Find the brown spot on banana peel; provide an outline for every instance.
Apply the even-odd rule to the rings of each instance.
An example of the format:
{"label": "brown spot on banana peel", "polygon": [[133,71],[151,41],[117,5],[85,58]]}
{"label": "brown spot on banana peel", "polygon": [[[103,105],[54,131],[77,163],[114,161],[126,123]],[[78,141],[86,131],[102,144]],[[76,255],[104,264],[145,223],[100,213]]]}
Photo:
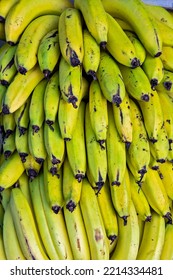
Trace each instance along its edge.
{"label": "brown spot on banana peel", "polygon": [[163,83],[163,87],[164,86],[166,90],[170,91],[172,87],[172,82],[168,81],[167,81]]}
{"label": "brown spot on banana peel", "polygon": [[78,98],[77,97],[73,95],[72,87],[71,83],[68,88],[68,92],[66,93],[65,91],[64,94],[67,98],[68,102],[68,103],[72,103],[72,106],[75,108],[79,107],[76,105],[76,103],[78,100]]}
{"label": "brown spot on banana peel", "polygon": [[118,108],[120,104],[121,104],[122,100],[122,98],[120,96],[120,86],[118,83],[118,88],[116,93],[113,95],[112,99],[112,103],[116,105]]}
{"label": "brown spot on banana peel", "polygon": [[37,125],[32,125],[32,133],[34,136],[34,133],[38,133],[38,132],[40,129],[41,128]]}
{"label": "brown spot on banana peel", "polygon": [[69,55],[70,59],[70,62],[71,66],[75,67],[76,66],[80,65],[81,63],[78,57],[78,56],[74,50],[70,47],[70,43],[67,37],[66,39],[67,46],[66,50],[66,54],[67,58]]}
{"label": "brown spot on banana peel", "polygon": [[54,121],[48,120],[45,121],[46,123],[52,131],[54,131],[54,127],[52,126],[54,123]]}
{"label": "brown spot on banana peel", "polygon": [[113,242],[117,239],[117,235],[113,234],[114,235],[109,235],[108,238],[111,242],[110,241],[110,245],[114,243]]}
{"label": "brown spot on banana peel", "polygon": [[94,231],[94,237],[96,241],[97,242],[98,242],[103,239],[103,236],[99,228],[96,228]]}

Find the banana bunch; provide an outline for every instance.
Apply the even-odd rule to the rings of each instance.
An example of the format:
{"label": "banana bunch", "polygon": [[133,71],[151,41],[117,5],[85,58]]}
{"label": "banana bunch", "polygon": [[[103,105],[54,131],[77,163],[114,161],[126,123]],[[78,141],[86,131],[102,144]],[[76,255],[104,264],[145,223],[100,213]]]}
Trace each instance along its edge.
{"label": "banana bunch", "polygon": [[73,4],[69,0],[21,1],[10,1],[0,0],[0,40],[4,41],[0,49],[0,259],[17,260],[173,260],[173,98],[173,17],[169,11],[161,7],[145,4],[140,0],[74,0]]}

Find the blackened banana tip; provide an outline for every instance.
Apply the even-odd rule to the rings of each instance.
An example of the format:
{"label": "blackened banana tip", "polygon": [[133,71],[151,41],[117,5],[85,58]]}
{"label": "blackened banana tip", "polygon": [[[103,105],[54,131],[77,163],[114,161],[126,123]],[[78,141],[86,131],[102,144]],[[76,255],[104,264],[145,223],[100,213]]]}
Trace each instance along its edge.
{"label": "blackened banana tip", "polygon": [[60,212],[61,208],[60,206],[56,205],[51,207],[53,208],[52,209],[55,214],[58,214]]}
{"label": "blackened banana tip", "polygon": [[131,62],[131,66],[132,68],[136,68],[136,67],[140,66],[140,60],[139,59],[135,57]]}
{"label": "blackened banana tip", "polygon": [[27,73],[27,69],[24,67],[19,65],[18,70],[19,73],[23,75],[25,75]]}

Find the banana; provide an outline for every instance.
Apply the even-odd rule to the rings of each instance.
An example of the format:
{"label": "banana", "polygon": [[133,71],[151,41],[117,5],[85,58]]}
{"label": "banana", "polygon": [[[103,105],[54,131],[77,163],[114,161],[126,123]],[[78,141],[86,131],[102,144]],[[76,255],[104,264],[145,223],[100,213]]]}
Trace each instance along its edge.
{"label": "banana", "polygon": [[172,220],[170,211],[169,207],[169,203],[168,196],[165,189],[163,182],[160,177],[158,172],[150,168],[148,168],[148,169],[145,180],[142,185],[142,190],[144,193],[147,199],[149,204],[154,211],[159,215],[164,217],[171,221]]}
{"label": "banana", "polygon": [[112,202],[109,184],[109,183],[107,179],[103,187],[97,197],[98,202],[101,213],[103,219],[104,225],[106,232],[107,237],[110,245],[114,244],[117,240],[118,234],[118,226],[117,215],[114,207]]}
{"label": "banana", "polygon": [[80,93],[78,103],[79,104],[77,108],[75,108],[69,103],[64,100],[62,96],[60,98],[58,112],[58,120],[62,137],[65,141],[68,141],[72,139],[73,132],[76,126],[78,116],[79,106],[82,99],[88,98],[89,90],[89,83],[83,76],[82,78],[82,84]]}
{"label": "banana", "polygon": [[0,85],[0,115],[2,112],[3,102],[6,92],[7,88],[1,84]]}
{"label": "banana", "polygon": [[117,61],[125,66],[135,68],[140,65],[140,61],[137,55],[134,45],[121,27],[112,16],[108,13],[107,12],[108,29],[107,38],[107,42],[106,47],[109,52],[114,58]]}
{"label": "banana", "polygon": [[56,215],[62,208],[64,204],[63,191],[62,187],[63,185],[63,175],[62,168],[60,168],[60,169],[56,175],[52,175],[50,171],[48,169],[48,162],[47,164],[48,159],[45,159],[43,165],[44,183],[44,188],[46,195],[48,201],[51,208]]}
{"label": "banana", "polygon": [[[127,30],[125,30],[125,33],[128,37],[134,46],[135,50],[135,51],[140,62],[140,65],[142,65],[146,57],[146,51],[144,47],[140,41],[135,33],[131,31]],[[119,23],[118,20],[117,22]]]}
{"label": "banana", "polygon": [[160,58],[161,58],[163,65],[164,69],[169,71],[173,71],[173,46],[163,46],[162,50],[162,54]]}
{"label": "banana", "polygon": [[87,236],[85,227],[82,214],[81,211],[79,203],[74,210],[73,212],[68,211],[68,209],[64,207],[64,216],[66,224],[68,234],[73,254],[74,260],[90,260],[90,253],[89,242]]}
{"label": "banana", "polygon": [[162,181],[167,194],[169,198],[173,200],[173,164],[171,162],[167,161],[165,163],[161,164],[159,164],[159,167],[158,172]]}
{"label": "banana", "polygon": [[20,134],[20,130],[17,128],[16,127],[15,134],[15,143],[16,149],[20,157],[22,162],[24,163],[26,160],[26,158],[29,154],[29,150],[28,137],[28,133],[26,130],[25,134]]}
{"label": "banana", "polygon": [[120,105],[125,96],[125,87],[121,72],[117,63],[109,54],[104,51],[101,51],[100,58],[100,62],[99,67],[97,73],[97,77],[103,94],[108,101],[118,106]]}
{"label": "banana", "polygon": [[148,137],[143,121],[141,112],[139,108],[132,99],[131,101],[130,99],[130,104],[132,119],[133,128],[132,137],[132,141],[129,148],[127,150],[127,164],[134,177],[136,181],[140,184],[145,180],[145,178],[148,168],[150,161],[150,149]]}
{"label": "banana", "polygon": [[22,192],[26,198],[32,210],[33,210],[32,207],[33,207],[32,202],[30,191],[29,186],[29,179],[26,173],[27,172],[23,172],[21,176],[19,178],[15,185],[20,188]]}
{"label": "banana", "polygon": [[100,144],[101,145],[105,142],[107,137],[108,117],[107,100],[102,93],[99,83],[97,80],[93,80],[90,84],[89,91],[89,111],[91,123],[93,129],[96,136],[96,139]]}
{"label": "banana", "polygon": [[38,175],[42,166],[42,165],[38,163],[34,157],[29,153],[28,156],[26,156],[24,161],[23,162],[24,167],[27,175],[31,181],[35,179]]}
{"label": "banana", "polygon": [[137,256],[138,252],[139,244],[139,230],[138,219],[136,211],[133,203],[131,200],[130,207],[130,213],[129,211],[130,216],[129,216],[127,225],[124,225],[123,221],[119,216],[118,218],[118,222],[119,234],[116,247],[115,248],[111,256],[111,260],[135,260]]}
{"label": "banana", "polygon": [[0,180],[0,187],[1,189],[5,189],[10,187],[17,181],[24,171],[24,167],[19,155],[17,151],[15,151],[7,160],[3,161],[3,162],[0,167],[0,175],[1,173]]}
{"label": "banana", "polygon": [[3,115],[3,119],[2,119],[4,131],[5,133],[5,138],[7,138],[12,134],[14,133],[16,126],[14,115],[15,114],[9,114],[7,115]]}
{"label": "banana", "polygon": [[36,66],[26,73],[26,75],[22,75],[18,72],[15,77],[8,87],[4,100],[3,108],[2,110],[4,114],[12,113],[14,112],[21,106],[25,103],[27,99],[31,94],[36,85],[43,79],[43,75],[38,65],[36,65]]}
{"label": "banana", "polygon": [[[5,23],[0,21],[0,39],[1,41],[5,41],[6,40],[5,31]],[[0,19],[1,21],[1,17]]]}
{"label": "banana", "polygon": [[66,146],[67,156],[74,175],[74,176],[78,181],[79,182],[85,177],[87,161],[86,156],[85,136],[84,134],[85,128],[84,129],[85,121],[85,104],[82,100],[79,107],[78,117],[77,121],[76,126],[73,132],[72,138],[71,140],[66,142]]}
{"label": "banana", "polygon": [[131,25],[125,20],[121,18],[115,17],[114,17],[119,25],[120,25],[123,30],[126,31],[134,32],[135,33]]}
{"label": "banana", "polygon": [[114,207],[118,215],[123,221],[124,225],[127,225],[130,213],[131,196],[130,185],[130,181],[129,176],[128,169],[126,168],[124,176],[122,183],[118,186],[114,185],[113,187],[110,183],[111,196]]}
{"label": "banana", "polygon": [[142,187],[141,188],[137,182],[136,182],[134,177],[131,172],[129,172],[130,182],[131,197],[137,213],[141,220],[146,222],[150,222],[151,220],[152,219],[150,206],[143,192]]}
{"label": "banana", "polygon": [[90,247],[91,257],[92,260],[108,260],[109,258],[109,247],[108,240],[107,238],[103,220],[99,206],[96,195],[90,184],[87,179],[86,177],[83,181],[82,190],[81,194],[80,205],[85,226],[89,244]]}
{"label": "banana", "polygon": [[[14,117],[16,124],[16,129],[20,130],[19,131],[20,136],[25,134],[28,129],[30,119],[29,118],[30,99],[32,98],[28,97],[24,104],[17,109],[14,113]],[[4,116],[5,118],[5,115]]]}
{"label": "banana", "polygon": [[[80,181],[75,178],[68,159],[66,156],[63,165],[63,178],[62,187],[65,207],[63,207],[67,209],[71,212],[73,212],[77,205],[80,201],[82,185],[83,180]],[[68,174],[68,176],[65,175]]]}
{"label": "banana", "polygon": [[69,239],[65,223],[63,212],[61,211],[57,214],[54,213],[50,207],[48,202],[46,199],[46,194],[44,190],[44,178],[42,173],[41,172],[39,176],[40,184],[39,182],[41,197],[43,206],[45,213],[46,218],[50,233],[56,252],[57,251],[60,260],[69,260],[73,259],[73,257]]}
{"label": "banana", "polygon": [[0,53],[0,61],[1,61],[5,53],[10,47],[10,45],[5,41],[6,42],[1,42]]}
{"label": "banana", "polygon": [[75,108],[76,108],[78,107],[78,103],[81,90],[82,78],[82,69],[81,65],[77,65],[76,67],[71,66],[63,57],[62,55],[59,64],[59,85],[62,96],[66,102],[70,103]]}
{"label": "banana", "polygon": [[164,73],[163,78],[159,84],[157,85],[156,90],[158,91],[162,91],[167,94],[171,96],[172,98],[173,96],[173,72],[168,70],[164,70]]}
{"label": "banana", "polygon": [[8,1],[4,0],[1,0],[0,3],[0,21],[5,21],[5,20],[7,16],[7,15],[12,7],[18,2],[20,1],[18,0],[12,0]]}
{"label": "banana", "polygon": [[28,134],[28,141],[30,154],[35,158],[36,162],[38,162],[41,166],[44,161],[47,155],[46,146],[45,148],[44,130],[44,125],[41,126],[38,132],[33,133],[32,127],[30,123],[29,125]]}
{"label": "banana", "polygon": [[96,139],[95,134],[92,128],[91,123],[89,112],[89,104],[87,103],[85,111],[85,131],[86,147],[88,166],[88,168],[95,183],[96,187],[96,192],[99,192],[106,180],[107,172],[107,156],[106,147],[101,147],[99,143],[98,143]]}
{"label": "banana", "polygon": [[58,171],[64,161],[65,153],[65,143],[62,137],[61,136],[60,129],[57,119],[56,122],[52,126],[53,130],[46,124],[44,122],[44,137],[45,147],[47,154],[47,156],[51,162],[53,167],[57,168]]}
{"label": "banana", "polygon": [[124,141],[123,143],[122,141],[115,124],[112,105],[108,102],[108,123],[107,134],[106,145],[107,159],[107,163],[108,169],[107,167],[109,181],[110,185],[114,188],[117,188],[122,184],[125,173],[126,167],[126,149]]}
{"label": "banana", "polygon": [[137,260],[159,260],[161,255],[161,252],[163,247],[165,234],[165,222],[163,217],[158,214],[154,211],[152,211],[152,217],[151,222],[149,222],[145,223],[144,228],[143,234],[141,242],[137,256]]}
{"label": "banana", "polygon": [[32,210],[31,209],[27,200],[22,192],[19,188],[13,188],[11,194],[10,202],[9,203],[15,228],[18,238],[21,249],[25,258],[29,260],[48,260],[48,257],[45,252],[42,246],[36,225]]}
{"label": "banana", "polygon": [[32,129],[33,134],[38,132],[43,124],[44,120],[44,100],[45,90],[47,83],[48,82],[44,79],[37,84],[37,85],[33,91],[31,97],[29,109],[29,117],[30,125]]}
{"label": "banana", "polygon": [[40,16],[49,14],[52,15],[60,15],[64,9],[69,8],[67,7],[72,7],[72,5],[69,1],[65,0],[65,1],[47,0],[43,2],[41,2],[38,0],[34,1],[34,3],[30,1],[24,0],[25,1],[20,1],[11,9],[6,18],[5,26],[6,40],[8,42],[11,44],[15,44],[18,42],[21,35],[30,22]]}
{"label": "banana", "polygon": [[10,134],[8,138],[5,137],[4,139],[3,146],[3,151],[5,159],[6,159],[10,158],[12,154],[13,154],[16,149],[15,140],[15,134],[13,133],[14,134]]}
{"label": "banana", "polygon": [[147,76],[144,71],[141,67],[137,67],[132,69],[128,67],[121,64],[121,66],[119,63],[119,67],[123,78],[124,84],[128,93],[130,94],[130,96],[137,100],[145,102],[148,102],[150,98],[151,92],[151,87],[150,82]]}
{"label": "banana", "polygon": [[16,52],[17,46],[10,46],[10,48],[8,48],[4,54],[2,60],[1,58],[0,67],[0,81],[2,85],[7,86],[8,86],[14,77],[16,75],[17,71],[14,61],[14,57]]}
{"label": "banana", "polygon": [[[127,2],[126,0],[115,0],[117,1],[111,0],[102,0],[102,3],[104,7],[105,11],[114,17],[120,18],[126,21],[130,24],[145,48],[151,55],[156,57],[161,55],[162,47],[162,37],[159,31],[148,12],[140,0],[131,0]],[[147,39],[150,38],[150,40]],[[141,20],[142,17],[142,22]]]}
{"label": "banana", "polygon": [[4,210],[5,211],[7,207],[7,206],[9,203],[11,194],[11,190],[14,185],[12,187],[5,189],[1,192],[1,203]]}
{"label": "banana", "polygon": [[4,214],[4,210],[2,204],[0,204],[0,260],[6,260],[7,258],[5,252],[4,244],[3,235],[3,226]]}
{"label": "banana", "polygon": [[44,15],[35,19],[31,22],[28,25],[22,34],[17,47],[15,55],[15,64],[17,69],[19,73],[24,75],[25,74],[35,66],[38,62],[37,56],[38,52],[39,45],[42,38],[50,31],[58,26],[59,16],[53,15]]}
{"label": "banana", "polygon": [[8,260],[26,260],[26,259],[22,251],[18,238],[16,230],[14,226],[14,224],[12,216],[12,212],[10,206],[10,204],[8,204],[5,210],[3,224],[3,240],[5,253]]}
{"label": "banana", "polygon": [[162,22],[158,20],[153,18],[153,19],[155,23],[156,27],[160,34],[162,39],[162,45],[165,46],[173,46],[173,41],[172,43],[173,37],[172,28]]}
{"label": "banana", "polygon": [[83,46],[84,50],[83,61],[83,67],[86,74],[90,76],[95,80],[97,79],[97,77],[96,73],[98,69],[100,60],[100,48],[93,36],[92,36],[88,30],[88,29],[85,28],[83,31]]}
{"label": "banana", "polygon": [[[74,2],[74,6],[75,8],[80,10],[84,19],[87,28],[91,34],[95,39],[100,46],[104,48],[107,42],[108,24],[106,13],[102,4],[102,0],[87,0],[84,2],[78,1],[80,0],[75,0]],[[97,9],[94,8],[97,7]]]}
{"label": "banana", "polygon": [[82,18],[81,14],[79,10],[75,8],[66,8],[61,14],[59,18],[59,24],[58,28],[59,32],[59,44],[62,56],[66,61],[68,63],[72,66],[74,67],[82,64],[84,51],[83,48],[83,37],[82,22]]}
{"label": "banana", "polygon": [[142,220],[138,214],[138,218],[139,232],[139,246],[140,246],[143,234],[144,227],[145,223],[146,222]]}
{"label": "banana", "polygon": [[161,260],[172,260],[173,258],[172,242],[173,236],[173,225],[171,223],[167,223],[169,224],[166,224],[165,231],[165,236],[164,241],[161,252],[160,259]]}
{"label": "banana", "polygon": [[172,126],[173,122],[172,116],[173,112],[173,97],[171,97],[163,92],[158,92],[160,101],[162,108],[164,123],[165,128],[168,138],[169,145],[169,149],[167,158],[169,161],[173,161],[173,151],[172,153],[173,147],[173,130]]}
{"label": "banana", "polygon": [[156,5],[152,5],[152,6],[148,4],[145,3],[145,8],[148,12],[150,14],[155,18],[161,22],[162,23],[170,27],[171,28],[173,28],[173,18],[169,12],[169,11],[162,7],[163,6]]}
{"label": "banana", "polygon": [[44,99],[44,109],[45,121],[50,127],[54,124],[56,119],[59,106],[60,95],[59,84],[59,72],[57,71],[55,71],[53,75],[50,78],[45,88]]}
{"label": "banana", "polygon": [[37,54],[38,62],[39,66],[45,77],[46,78],[50,78],[50,77],[58,62],[60,55],[59,39],[58,28],[55,28],[47,33],[41,40],[39,45]]}
{"label": "banana", "polygon": [[167,157],[169,146],[169,145],[165,128],[164,123],[162,107],[160,101],[159,96],[156,90],[151,92],[153,93],[150,96],[150,100],[147,102],[143,102],[139,101],[138,103],[142,112],[144,123],[148,136],[150,144],[150,149],[153,156],[158,162],[164,162]]}
{"label": "banana", "polygon": [[132,141],[132,134],[133,128],[131,112],[130,107],[130,102],[128,93],[126,92],[123,100],[119,106],[112,105],[115,124],[121,139],[126,145],[127,149],[129,147]]}
{"label": "banana", "polygon": [[148,53],[147,52],[146,57],[142,65],[142,67],[148,78],[150,82],[151,86],[152,89],[154,90],[159,83],[160,83],[163,78],[164,74],[163,65],[161,57],[162,56],[154,58]]}
{"label": "banana", "polygon": [[38,177],[31,181],[29,183],[29,189],[30,191],[33,208],[38,229],[43,243],[45,248],[48,255],[51,260],[59,260],[59,256],[56,250],[51,237],[50,232],[46,218],[41,197],[39,181]]}

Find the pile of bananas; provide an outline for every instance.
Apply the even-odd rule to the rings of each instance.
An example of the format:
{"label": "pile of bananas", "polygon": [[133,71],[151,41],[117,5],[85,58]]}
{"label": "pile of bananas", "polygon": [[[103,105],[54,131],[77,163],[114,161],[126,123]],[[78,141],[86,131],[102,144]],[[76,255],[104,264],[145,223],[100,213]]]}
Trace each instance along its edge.
{"label": "pile of bananas", "polygon": [[0,51],[0,259],[16,260],[40,260],[44,259],[59,260],[73,259],[78,260],[132,260],[173,259],[173,225],[172,221],[173,209],[173,14],[161,7],[144,4],[141,0],[75,0],[73,4],[66,0],[14,0],[8,1],[0,0],[0,39],[4,41]]}

